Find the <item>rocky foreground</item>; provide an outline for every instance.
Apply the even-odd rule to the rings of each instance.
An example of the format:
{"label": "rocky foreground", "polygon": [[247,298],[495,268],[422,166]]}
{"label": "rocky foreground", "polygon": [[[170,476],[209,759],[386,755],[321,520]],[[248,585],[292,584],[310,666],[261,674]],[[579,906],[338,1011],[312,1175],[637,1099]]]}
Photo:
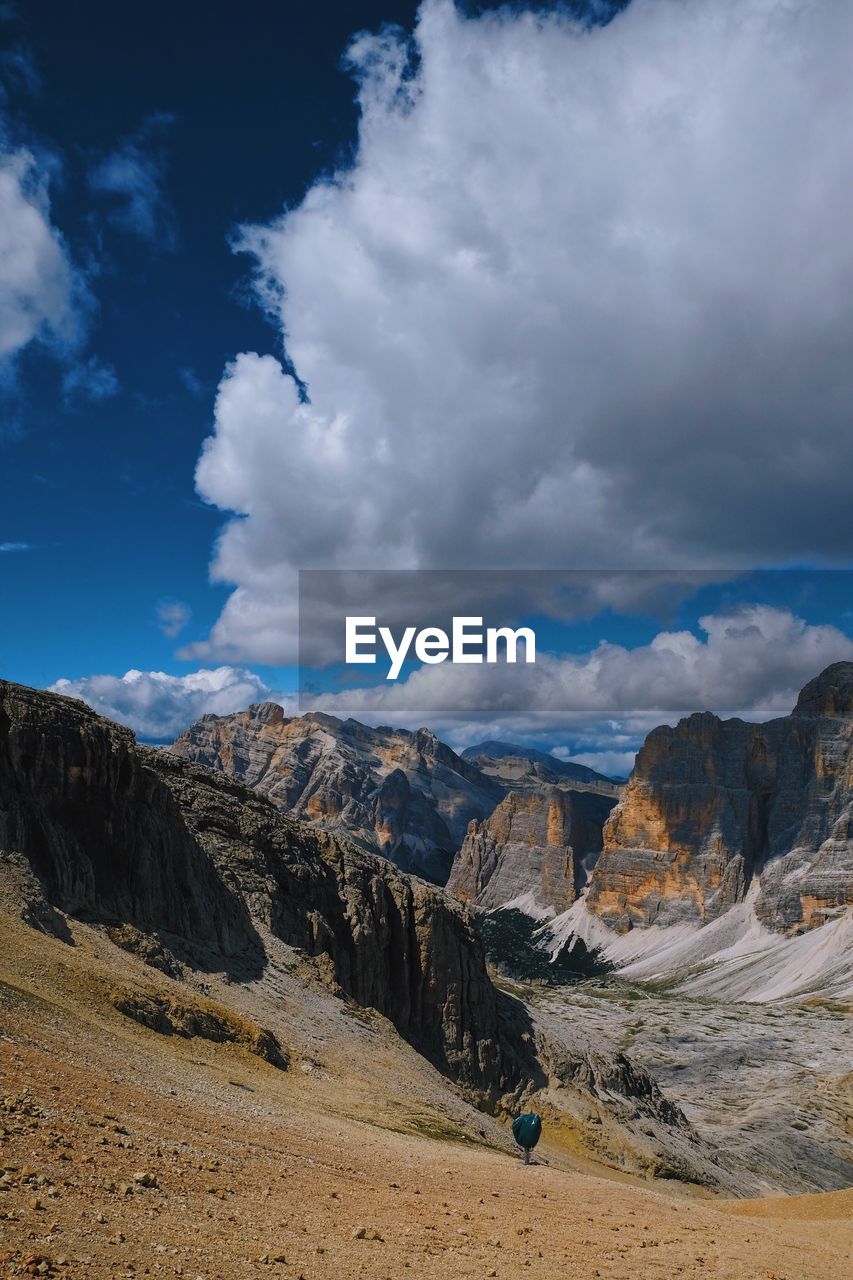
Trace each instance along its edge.
{"label": "rocky foreground", "polygon": [[[839,1280],[851,1267],[853,1192],[757,1201],[702,1200],[690,1188],[668,1183],[669,1195],[593,1175],[596,1169],[548,1128],[533,1165],[525,1169],[510,1149],[504,1129],[444,1091],[418,1055],[387,1038],[382,1020],[356,1015],[331,997],[318,994],[309,1041],[306,1001],[294,998],[308,974],[280,974],[294,1049],[285,1071],[238,1044],[157,1033],[116,1010],[116,995],[161,981],[136,956],[116,950],[98,930],[76,923],[74,948],[4,916],[0,977],[0,1275],[90,1280],[143,1276],[200,1280],[250,1280],[260,1275],[293,1280],[334,1280],[411,1275],[464,1280],[571,1277],[582,1280],[716,1277],[720,1280]],[[256,989],[246,997],[258,1016],[263,1003]]]}

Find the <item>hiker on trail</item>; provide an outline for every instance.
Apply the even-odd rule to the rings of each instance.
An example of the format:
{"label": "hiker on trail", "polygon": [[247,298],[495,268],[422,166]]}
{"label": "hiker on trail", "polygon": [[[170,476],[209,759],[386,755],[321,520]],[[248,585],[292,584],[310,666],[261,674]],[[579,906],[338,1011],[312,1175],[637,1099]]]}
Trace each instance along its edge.
{"label": "hiker on trail", "polygon": [[530,1163],[530,1151],[536,1146],[541,1134],[542,1125],[541,1118],[537,1113],[527,1112],[516,1117],[512,1124],[512,1130],[516,1143],[523,1148],[525,1165]]}

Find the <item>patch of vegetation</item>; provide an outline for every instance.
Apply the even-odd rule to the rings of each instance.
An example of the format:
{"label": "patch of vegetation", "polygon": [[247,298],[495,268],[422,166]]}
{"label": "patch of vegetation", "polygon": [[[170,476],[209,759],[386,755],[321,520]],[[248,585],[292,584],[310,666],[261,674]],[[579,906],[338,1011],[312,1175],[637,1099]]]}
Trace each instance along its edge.
{"label": "patch of vegetation", "polygon": [[564,947],[553,960],[536,936],[541,925],[517,909],[503,909],[477,916],[477,924],[488,960],[499,973],[521,981],[536,982],[551,986],[572,984],[609,973],[613,967],[579,939],[575,939],[573,947]]}

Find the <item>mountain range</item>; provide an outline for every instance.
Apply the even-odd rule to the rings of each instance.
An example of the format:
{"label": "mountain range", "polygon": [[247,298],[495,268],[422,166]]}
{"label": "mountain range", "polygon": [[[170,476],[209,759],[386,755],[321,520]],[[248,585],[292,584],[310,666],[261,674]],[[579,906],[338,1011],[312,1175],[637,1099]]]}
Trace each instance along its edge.
{"label": "mountain range", "polygon": [[548,780],[569,780],[573,783],[587,786],[604,794],[615,794],[614,788],[619,786],[625,779],[612,779],[576,761],[564,760],[544,751],[514,743],[490,739],[465,748],[461,753],[462,758],[473,762],[485,772],[509,779],[525,773]]}
{"label": "mountain range", "polygon": [[[452,895],[479,910],[518,909],[543,924],[536,944],[554,954],[577,940],[635,974],[696,979],[701,969],[703,990],[721,973],[740,997],[797,992],[844,994],[849,987],[853,858],[851,854],[853,663],[836,663],[806,685],[790,715],[757,725],[700,712],[649,734],[626,786],[572,762],[500,740],[488,740],[457,754],[424,728],[414,733],[315,715],[287,718],[276,704],[262,704],[238,715],[204,718],[178,738],[171,751],[252,785],[280,807],[327,829],[344,832],[401,866],[447,886]],[[819,943],[795,940],[825,924]]]}
{"label": "mountain range", "polygon": [[[155,1036],[183,1034],[243,1045],[280,1070],[315,1061],[320,1045],[341,1041],[339,1008],[373,1011],[380,1021],[368,1022],[366,1049],[354,1027],[343,1036],[342,1053],[365,1052],[371,1061],[401,1061],[400,1043],[410,1046],[455,1095],[493,1118],[512,1114],[535,1092],[547,1106],[555,1128],[569,1127],[577,1144],[603,1165],[735,1191],[743,1184],[644,1070],[620,1052],[603,1052],[576,1031],[551,1035],[538,1025],[533,1009],[493,985],[471,914],[442,889],[410,875],[345,837],[299,821],[239,781],[164,751],[138,746],[130,731],[101,718],[79,701],[0,682],[0,925],[15,942],[3,950],[0,989],[30,990],[33,975],[15,968],[15,954],[26,955],[13,921],[37,931],[58,975],[74,970],[96,1010],[105,1002]],[[504,1131],[467,1117],[462,1126],[506,1146]]]}
{"label": "mountain range", "polygon": [[[567,776],[548,762],[487,744],[462,757],[425,729],[411,732],[315,715],[289,718],[272,702],[229,717],[205,716],[168,750],[149,749],[78,701],[0,682],[0,923],[7,935],[0,988],[50,1001],[72,972],[87,995],[79,1017],[121,1018],[150,1037],[181,1036],[240,1047],[278,1071],[314,1071],[320,1047],[336,1071],[404,1070],[426,1099],[478,1141],[505,1142],[504,1120],[531,1102],[586,1160],[636,1176],[664,1177],[734,1194],[847,1186],[853,1170],[842,1002],[853,994],[853,829],[853,663],[829,667],[804,688],[791,714],[760,725],[700,713],[650,733],[625,788],[605,778]],[[490,955],[503,936],[525,941],[545,965],[583,946],[584,965],[559,968],[594,975],[580,987],[537,989],[535,964],[521,981],[486,962],[481,921],[489,917]],[[783,1044],[775,1039],[773,1013],[749,1014],[750,1001],[797,1001]],[[15,958],[30,955],[29,936],[38,937],[52,977],[39,987]],[[747,1120],[759,1101],[736,1066],[746,1056],[759,1075],[766,1113],[757,1127]],[[501,918],[528,921],[524,930],[500,930]],[[713,1076],[705,1068],[715,1046],[720,1056]]]}
{"label": "mountain range", "polygon": [[288,718],[278,704],[266,702],[229,716],[206,715],[180,735],[171,748],[173,754],[229,775],[267,796],[278,807],[327,830],[345,833],[364,847],[433,882],[444,884],[470,821],[489,815],[505,793],[499,784],[438,740],[427,728],[412,732],[385,727],[371,728],[356,721],[316,713]]}

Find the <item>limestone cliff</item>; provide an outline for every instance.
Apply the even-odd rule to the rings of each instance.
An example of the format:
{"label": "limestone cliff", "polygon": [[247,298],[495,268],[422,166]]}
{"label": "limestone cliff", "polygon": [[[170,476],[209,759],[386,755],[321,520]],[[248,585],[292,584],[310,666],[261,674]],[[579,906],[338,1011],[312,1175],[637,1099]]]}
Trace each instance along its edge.
{"label": "limestone cliff", "polygon": [[707,712],[692,715],[675,726],[655,729],[646,739],[620,805],[614,810],[604,829],[604,848],[591,877],[586,906],[619,931],[640,925],[712,920],[745,897],[751,886],[757,886],[755,909],[760,921],[772,929],[793,934],[819,926],[853,902],[853,663],[834,663],[804,688],[791,714],[762,724],[720,719]]}
{"label": "limestone cliff", "polygon": [[19,889],[26,919],[61,934],[59,910],[108,927],[131,926],[192,966],[228,971],[239,979],[262,972],[264,930],[324,962],[343,993],[384,1013],[405,1037],[449,1075],[479,1088],[501,1090],[519,1070],[501,1048],[497,994],[487,975],[481,945],[463,908],[432,886],[404,875],[384,860],[281,814],[270,802],[238,783],[163,752],[138,747],[129,731],[102,719],[80,702],[0,682],[0,893]]}
{"label": "limestone cliff", "polygon": [[454,855],[462,843],[470,820],[485,818],[503,798],[503,788],[424,729],[414,733],[382,727],[374,729],[360,723],[319,714],[287,718],[278,704],[264,703],[230,716],[205,716],[177,739],[171,750],[176,755],[228,774],[270,798],[277,807],[327,830],[345,833],[404,868],[444,885]]}
{"label": "limestone cliff", "polygon": [[472,822],[450,876],[447,889],[461,900],[488,911],[513,902],[532,915],[559,914],[570,906],[585,883],[588,872],[602,846],[602,827],[615,800],[610,796],[543,785],[510,792],[487,820]]}

